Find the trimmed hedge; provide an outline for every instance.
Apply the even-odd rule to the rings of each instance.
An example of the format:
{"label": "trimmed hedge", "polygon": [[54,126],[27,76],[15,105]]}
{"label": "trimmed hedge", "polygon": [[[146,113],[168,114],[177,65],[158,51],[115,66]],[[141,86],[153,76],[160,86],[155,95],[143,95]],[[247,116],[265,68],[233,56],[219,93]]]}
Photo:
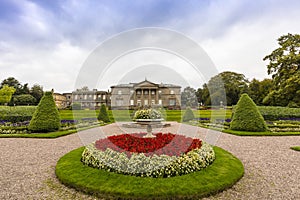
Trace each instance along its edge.
{"label": "trimmed hedge", "polygon": [[249,94],[242,94],[234,110],[232,120],[230,124],[230,128],[231,130],[244,131],[263,132],[268,130],[267,126],[262,115],[260,113],[258,109],[253,101],[248,95]]}
{"label": "trimmed hedge", "polygon": [[102,104],[100,108],[100,111],[98,116],[98,120],[100,120],[104,122],[105,123],[111,122],[110,121],[109,117],[108,115],[106,106],[103,104]]}
{"label": "trimmed hedge", "polygon": [[273,120],[286,119],[284,120],[291,119],[300,119],[300,108],[293,108],[274,106],[259,106],[258,108],[260,112],[263,116],[265,120]]}
{"label": "trimmed hedge", "polygon": [[33,132],[49,132],[58,130],[60,127],[60,116],[57,108],[52,95],[52,92],[45,92],[30,122],[28,129]]}
{"label": "trimmed hedge", "polygon": [[194,119],[195,117],[193,111],[192,112],[191,108],[188,107],[185,112],[183,116],[183,117],[182,121],[185,122],[187,122]]}

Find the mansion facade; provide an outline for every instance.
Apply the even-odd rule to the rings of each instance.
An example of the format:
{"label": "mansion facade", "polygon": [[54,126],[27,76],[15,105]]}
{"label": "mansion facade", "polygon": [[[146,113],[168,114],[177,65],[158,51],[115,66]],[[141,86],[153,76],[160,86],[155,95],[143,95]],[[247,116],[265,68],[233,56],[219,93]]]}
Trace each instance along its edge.
{"label": "mansion facade", "polygon": [[139,83],[119,84],[120,85],[111,86],[111,109],[134,109],[142,107],[165,107],[169,109],[180,109],[181,101],[181,87],[176,85],[170,84],[157,84],[146,80]]}
{"label": "mansion facade", "polygon": [[54,99],[57,107],[61,109],[69,107],[75,104],[80,104],[82,109],[99,109],[102,103],[104,104],[112,109],[137,109],[141,107],[164,107],[170,109],[180,109],[181,103],[181,86],[170,84],[162,84],[164,83],[157,84],[146,80],[141,82],[137,83],[122,84],[111,86],[111,91],[98,91],[97,89],[89,90],[87,88],[79,89],[70,93],[65,93],[61,94],[57,93],[53,93]]}

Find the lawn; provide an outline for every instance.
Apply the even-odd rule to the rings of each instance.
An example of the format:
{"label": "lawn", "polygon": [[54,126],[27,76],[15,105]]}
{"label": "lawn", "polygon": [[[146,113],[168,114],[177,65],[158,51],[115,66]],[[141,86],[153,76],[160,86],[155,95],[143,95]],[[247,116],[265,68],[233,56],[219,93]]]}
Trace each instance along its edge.
{"label": "lawn", "polygon": [[[92,118],[96,118],[98,115],[99,111],[97,110],[73,110],[75,111],[67,110],[60,110],[60,113],[61,119],[73,119]],[[206,118],[217,119],[215,118],[226,119],[231,118],[231,110],[193,110],[193,111],[195,118]],[[113,119],[113,121],[132,121],[131,115],[132,117],[133,111],[131,110],[109,110],[108,112],[110,119]],[[162,113],[166,121],[174,121],[181,122],[181,119],[185,111],[186,110],[164,110]]]}
{"label": "lawn", "polygon": [[241,161],[228,152],[218,147],[214,147],[216,155],[216,160],[209,166],[203,170],[185,175],[168,178],[153,178],[139,177],[119,174],[90,167],[85,165],[80,161],[82,152],[84,148],[81,148],[74,150],[60,158],[56,166],[56,174],[60,181],[65,184],[78,190],[86,192],[97,196],[101,198],[114,199],[197,199],[217,193],[230,187],[236,183],[244,174],[244,168]]}

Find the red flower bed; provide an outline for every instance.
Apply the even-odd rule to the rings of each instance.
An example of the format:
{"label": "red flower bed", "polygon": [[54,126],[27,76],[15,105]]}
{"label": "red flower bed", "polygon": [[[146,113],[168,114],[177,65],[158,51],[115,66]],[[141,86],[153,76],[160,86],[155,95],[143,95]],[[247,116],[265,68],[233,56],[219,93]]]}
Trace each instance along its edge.
{"label": "red flower bed", "polygon": [[136,133],[134,134],[128,134],[116,135],[103,139],[97,140],[95,144],[96,148],[104,152],[108,148],[109,148],[115,151],[121,152],[125,152],[129,157],[133,153],[143,153],[147,156],[150,156],[154,154],[159,155],[165,154],[171,156],[179,156],[184,153],[186,153],[194,149],[201,147],[201,139],[193,139],[189,137],[186,137],[182,135],[177,135],[169,133],[164,134],[162,133],[156,133],[156,138],[142,138],[147,133]]}

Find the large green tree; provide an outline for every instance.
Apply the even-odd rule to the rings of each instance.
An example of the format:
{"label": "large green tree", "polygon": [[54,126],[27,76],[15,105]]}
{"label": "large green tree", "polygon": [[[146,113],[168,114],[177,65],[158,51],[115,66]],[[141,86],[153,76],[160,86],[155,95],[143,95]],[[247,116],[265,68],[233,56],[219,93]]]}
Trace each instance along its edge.
{"label": "large green tree", "polygon": [[261,81],[257,80],[258,79],[253,79],[250,83],[248,89],[248,93],[249,95],[255,103],[257,105],[263,105],[263,101],[264,99],[269,93],[273,88],[273,83],[271,79],[265,79]]}
{"label": "large green tree", "polygon": [[36,100],[36,104],[38,104],[44,93],[43,91],[43,87],[37,84],[35,84],[31,87],[30,92],[30,93]]}
{"label": "large green tree", "polygon": [[267,66],[268,70],[268,74],[272,75],[273,80],[274,84],[274,90],[272,90],[264,100],[265,103],[269,103],[271,105],[278,105],[282,106],[293,105],[300,106],[300,43],[300,34],[292,34],[288,33],[287,35],[282,35],[278,40],[279,47],[270,54],[265,57],[264,60],[268,60],[270,62]]}
{"label": "large green tree", "polygon": [[196,94],[196,90],[195,89],[190,87],[186,87],[181,94],[181,102],[182,106],[187,107],[187,106],[192,107],[196,107],[198,106],[198,102]]}
{"label": "large green tree", "polygon": [[15,88],[7,85],[3,85],[1,89],[0,90],[0,104],[5,104],[9,103],[11,99],[14,92],[16,91]]}
{"label": "large green tree", "polygon": [[238,101],[241,94],[247,92],[248,86],[248,81],[243,74],[235,73],[236,72],[225,71],[211,78],[208,82],[208,83],[203,85],[203,89],[202,93],[204,98],[206,98],[205,103],[205,104],[220,105],[221,100],[224,104],[231,105],[235,105]]}
{"label": "large green tree", "polygon": [[8,78],[3,80],[0,85],[1,89],[4,85],[7,85],[11,87],[14,87],[15,89],[15,95],[18,95],[23,94],[22,91],[23,87],[21,83],[16,79],[14,77],[10,77]]}

